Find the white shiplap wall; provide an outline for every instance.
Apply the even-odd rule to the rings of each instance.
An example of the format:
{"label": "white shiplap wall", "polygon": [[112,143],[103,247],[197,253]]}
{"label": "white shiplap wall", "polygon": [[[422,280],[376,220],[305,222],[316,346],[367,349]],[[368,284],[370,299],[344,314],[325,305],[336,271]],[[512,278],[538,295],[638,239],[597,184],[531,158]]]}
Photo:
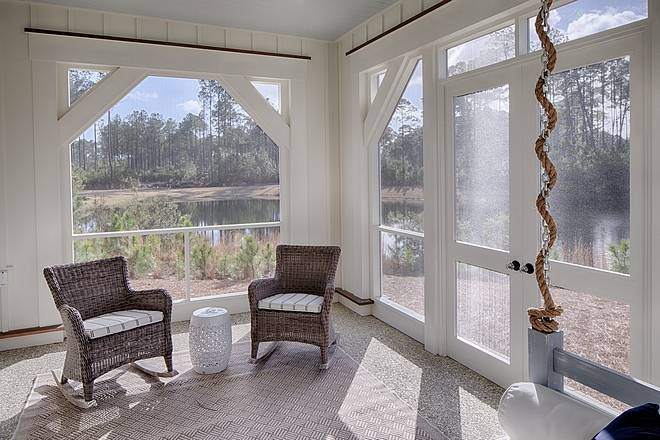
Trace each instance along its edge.
{"label": "white shiplap wall", "polygon": [[292,55],[305,55],[305,39],[301,38],[232,28],[226,28],[168,20],[62,7],[42,4],[31,4],[31,28],[54,30],[160,41],[212,46],[216,47],[269,52]]}

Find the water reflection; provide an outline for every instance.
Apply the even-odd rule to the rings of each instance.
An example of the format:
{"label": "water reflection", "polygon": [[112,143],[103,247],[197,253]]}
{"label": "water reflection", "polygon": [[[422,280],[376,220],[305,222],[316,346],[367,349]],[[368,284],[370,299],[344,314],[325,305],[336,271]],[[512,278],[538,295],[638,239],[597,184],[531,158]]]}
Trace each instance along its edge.
{"label": "water reflection", "polygon": [[193,225],[198,226],[207,226],[233,224],[265,222],[275,222],[280,221],[280,204],[279,200],[261,199],[233,199],[229,200],[202,201],[196,202],[182,202],[177,204],[179,211],[183,214],[190,214]]}
{"label": "water reflection", "polygon": [[391,227],[418,232],[423,232],[423,217],[424,205],[423,201],[414,200],[410,201],[405,200],[389,201],[382,200],[381,207],[382,224]]}

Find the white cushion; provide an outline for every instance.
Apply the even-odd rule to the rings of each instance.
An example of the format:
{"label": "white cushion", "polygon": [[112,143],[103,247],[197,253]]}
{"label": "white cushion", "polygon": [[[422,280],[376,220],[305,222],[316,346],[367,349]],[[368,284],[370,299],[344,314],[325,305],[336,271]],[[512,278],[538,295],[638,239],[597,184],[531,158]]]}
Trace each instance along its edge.
{"label": "white cushion", "polygon": [[526,382],[512,384],[505,392],[501,399],[498,410],[499,424],[511,440],[590,440],[616,416],[612,414],[606,414],[571,397],[538,384]]}
{"label": "white cushion", "polygon": [[109,313],[92,318],[83,321],[85,331],[89,338],[93,339],[117,333],[127,330],[162,321],[164,316],[162,312],[158,311],[134,310],[128,310]]}
{"label": "white cushion", "polygon": [[268,310],[279,310],[303,312],[321,313],[324,297],[312,294],[292,293],[288,293],[286,294],[279,294],[268,297],[258,302],[258,308]]}

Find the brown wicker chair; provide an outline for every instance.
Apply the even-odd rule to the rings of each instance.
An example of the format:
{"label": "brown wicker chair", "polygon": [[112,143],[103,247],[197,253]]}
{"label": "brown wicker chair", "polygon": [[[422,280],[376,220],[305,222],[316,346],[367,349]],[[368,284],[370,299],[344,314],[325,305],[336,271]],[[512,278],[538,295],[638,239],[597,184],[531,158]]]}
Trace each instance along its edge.
{"label": "brown wicker chair", "polygon": [[[318,346],[321,351],[321,369],[327,369],[332,359],[338,342],[339,334],[335,332],[332,321],[331,309],[334,292],[334,280],[340,255],[340,248],[336,246],[312,246],[278,245],[276,251],[276,269],[274,278],[259,279],[252,281],[248,289],[248,295],[251,317],[251,362],[255,364],[271,354],[277,344],[272,344],[270,350],[258,358],[259,343],[263,342],[282,341],[294,341]],[[316,312],[264,309],[264,302],[260,302],[281,294],[313,294],[324,299],[318,301]]]}
{"label": "brown wicker chair", "polygon": [[[127,262],[124,257],[119,256],[100,260],[47,267],[43,272],[63,322],[66,333],[66,355],[61,377],[54,371],[53,376],[67,399],[79,407],[85,408],[97,404],[93,399],[93,381],[105,373],[125,364],[148,358],[163,356],[167,372],[156,372],[137,364],[133,364],[145,372],[158,376],[172,376],[177,374],[172,365],[172,350],[171,325],[172,299],[167,290],[159,289],[135,291],[129,285]],[[117,332],[93,338],[89,334],[89,323],[86,331],[84,321],[104,314],[130,310],[162,312],[162,321],[146,324],[125,330],[120,329],[134,325],[122,325]],[[68,382],[68,378],[83,383],[84,400],[75,394]]]}

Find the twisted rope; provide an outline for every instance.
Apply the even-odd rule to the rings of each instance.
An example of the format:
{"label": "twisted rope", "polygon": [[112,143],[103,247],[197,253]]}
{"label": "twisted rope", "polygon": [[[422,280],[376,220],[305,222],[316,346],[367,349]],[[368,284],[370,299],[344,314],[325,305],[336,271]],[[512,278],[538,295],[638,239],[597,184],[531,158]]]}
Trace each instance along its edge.
{"label": "twisted rope", "polygon": [[543,221],[543,243],[535,261],[535,270],[536,278],[544,303],[544,307],[528,309],[529,320],[533,328],[542,332],[548,333],[558,330],[559,326],[555,318],[562,314],[561,306],[556,306],[552,298],[548,283],[549,261],[549,250],[554,244],[557,234],[556,224],[548,209],[548,196],[556,183],[557,177],[556,168],[548,157],[547,139],[556,126],[557,113],[552,103],[548,100],[546,95],[548,90],[547,82],[550,74],[554,69],[556,61],[556,50],[546,31],[548,12],[553,0],[545,0],[535,20],[535,28],[543,49],[543,70],[536,83],[535,92],[536,98],[544,111],[542,117],[543,127],[535,143],[535,152],[544,170],[542,174],[543,186],[536,200],[536,207]]}

